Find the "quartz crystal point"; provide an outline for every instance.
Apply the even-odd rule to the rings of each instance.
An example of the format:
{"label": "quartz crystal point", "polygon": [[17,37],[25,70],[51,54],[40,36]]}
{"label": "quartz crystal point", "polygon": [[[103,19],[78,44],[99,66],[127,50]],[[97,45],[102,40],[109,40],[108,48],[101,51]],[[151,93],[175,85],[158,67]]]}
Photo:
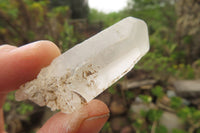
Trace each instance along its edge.
{"label": "quartz crystal point", "polygon": [[122,20],[85,41],[81,43],[70,49],[52,61],[50,65],[42,69],[38,75],[37,78],[22,85],[16,93],[16,100],[20,101],[27,99],[31,100],[41,106],[47,106],[53,110],[60,110],[66,113],[70,113],[81,108],[83,104],[90,101],[114,83],[132,69],[135,64],[144,56],[149,49],[149,42],[147,26],[145,22],[139,19],[131,17],[129,17]]}

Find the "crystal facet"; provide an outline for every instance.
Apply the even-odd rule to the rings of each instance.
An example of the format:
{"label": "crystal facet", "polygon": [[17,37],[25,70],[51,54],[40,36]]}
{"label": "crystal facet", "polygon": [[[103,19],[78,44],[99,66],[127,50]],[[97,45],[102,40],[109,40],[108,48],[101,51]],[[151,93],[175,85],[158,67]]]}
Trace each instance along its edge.
{"label": "crystal facet", "polygon": [[85,41],[81,43],[70,49],[52,61],[52,63],[47,67],[42,69],[38,75],[36,79],[26,83],[20,87],[20,88],[16,93],[16,99],[19,101],[27,99],[31,100],[41,106],[47,106],[54,110],[60,109],[61,111],[66,113],[70,113],[78,109],[85,103],[90,101],[123,76],[132,69],[135,64],[144,56],[149,49],[149,43],[148,32],[147,27],[145,22],[139,19],[131,17],[129,17],[122,20]]}

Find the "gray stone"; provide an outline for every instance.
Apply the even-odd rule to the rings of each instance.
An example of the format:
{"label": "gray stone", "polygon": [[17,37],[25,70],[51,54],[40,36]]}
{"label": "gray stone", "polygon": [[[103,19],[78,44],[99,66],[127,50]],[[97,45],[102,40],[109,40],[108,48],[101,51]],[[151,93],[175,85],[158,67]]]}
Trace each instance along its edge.
{"label": "gray stone", "polygon": [[140,87],[142,89],[151,89],[153,85],[157,82],[157,80],[151,79],[144,80],[140,81],[135,81],[135,79],[131,80],[128,80],[121,83],[122,89],[125,90],[134,89]]}
{"label": "gray stone", "polygon": [[113,115],[119,115],[125,113],[127,109],[125,105],[124,105],[122,101],[118,100],[119,101],[113,101],[110,106],[110,110]]}
{"label": "gray stone", "polygon": [[184,125],[181,120],[176,114],[168,112],[163,112],[163,114],[160,119],[159,124],[160,124],[166,127],[168,131],[168,133],[172,133],[172,130],[175,129],[183,129]]}
{"label": "gray stone", "polygon": [[131,107],[130,108],[133,113],[133,114],[138,115],[140,115],[141,111],[149,111],[151,109],[155,109],[156,108],[154,104],[152,103],[148,104],[140,103],[135,103],[131,104]]}
{"label": "gray stone", "polygon": [[175,88],[177,95],[181,96],[182,97],[189,98],[193,97],[191,98],[195,98],[200,97],[200,79],[198,80],[185,80],[175,81],[173,84]]}
{"label": "gray stone", "polygon": [[177,96],[176,95],[176,94],[174,90],[168,90],[167,93],[167,95],[169,98]]}
{"label": "gray stone", "polygon": [[135,102],[138,103],[143,103],[143,101],[138,95],[135,99]]}
{"label": "gray stone", "polygon": [[120,132],[121,133],[133,133],[133,130],[131,126],[127,126],[123,128]]}
{"label": "gray stone", "polygon": [[120,130],[128,125],[128,122],[126,118],[124,117],[115,117],[111,119],[111,126],[114,132],[119,132]]}

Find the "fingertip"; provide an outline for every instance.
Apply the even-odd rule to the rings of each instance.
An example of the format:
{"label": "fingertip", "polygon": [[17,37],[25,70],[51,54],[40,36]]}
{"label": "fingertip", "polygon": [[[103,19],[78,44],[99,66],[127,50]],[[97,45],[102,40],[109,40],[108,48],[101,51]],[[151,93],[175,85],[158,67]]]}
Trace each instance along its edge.
{"label": "fingertip", "polygon": [[38,61],[34,63],[36,63],[36,67],[39,67],[40,70],[41,68],[45,67],[51,63],[53,59],[60,55],[61,53],[59,49],[53,42],[47,40],[43,40],[41,41],[37,41],[29,45],[33,45],[33,48],[31,49],[33,53],[32,58],[33,56],[33,60]]}
{"label": "fingertip", "polygon": [[99,100],[95,99],[91,101],[90,101],[87,106],[87,108],[89,116],[87,117],[101,116],[99,115],[109,114],[110,111],[109,110],[107,106],[104,102],[103,102]]}
{"label": "fingertip", "polygon": [[61,112],[57,113],[48,120],[37,133],[77,133],[78,130],[82,122],[86,119],[87,119],[88,114],[84,108],[83,111],[84,112],[76,112],[69,114],[63,113]]}
{"label": "fingertip", "polygon": [[40,40],[42,41],[38,41],[30,43],[20,47],[19,48],[12,51],[14,53],[12,53],[13,55],[17,54],[17,56],[21,57],[22,62],[23,61],[27,61],[27,59],[30,59],[38,65],[39,64],[41,64],[40,68],[41,67],[45,66],[49,64],[50,64],[52,60],[61,54],[59,49],[53,42],[46,40]]}
{"label": "fingertip", "polygon": [[46,40],[39,40],[41,41],[37,41],[30,44],[30,45],[34,45],[32,46],[37,50],[35,51],[40,51],[44,52],[44,51],[48,50],[48,52],[50,53],[49,56],[50,54],[49,58],[52,57],[50,58],[54,58],[60,55],[61,53],[58,47],[57,46],[57,45],[50,41]]}
{"label": "fingertip", "polygon": [[71,114],[58,113],[48,120],[45,124],[39,131],[38,133],[46,133],[44,132],[52,133],[56,132],[63,133],[67,132],[68,133],[95,133],[99,132],[109,117],[109,111],[107,106],[102,102],[98,100],[93,100],[91,101],[79,110]]}
{"label": "fingertip", "polygon": [[79,128],[80,129],[76,132],[78,133],[99,133],[103,126],[105,124],[109,117],[108,113],[107,115],[99,116],[100,117],[95,117],[87,119],[83,122]]}
{"label": "fingertip", "polygon": [[52,42],[48,41],[37,41],[17,48],[11,47],[13,46],[4,46],[4,52],[6,48],[7,47],[7,49],[13,49],[9,51],[2,53],[0,59],[0,68],[1,66],[0,75],[0,90],[3,91],[10,91],[16,89],[21,85],[28,81],[32,80],[35,78],[42,68],[47,66],[51,63],[53,59],[60,55],[60,51],[58,47]]}
{"label": "fingertip", "polygon": [[0,46],[0,50],[1,54],[7,52],[11,51],[12,50],[18,48],[16,46],[12,46],[7,44],[2,45]]}
{"label": "fingertip", "polygon": [[78,133],[89,133],[87,132],[94,133],[98,133],[106,122],[108,120],[110,111],[109,110],[106,104],[99,100],[95,100],[97,99],[90,101],[87,106],[88,114],[88,118],[85,120],[83,122],[79,128]]}

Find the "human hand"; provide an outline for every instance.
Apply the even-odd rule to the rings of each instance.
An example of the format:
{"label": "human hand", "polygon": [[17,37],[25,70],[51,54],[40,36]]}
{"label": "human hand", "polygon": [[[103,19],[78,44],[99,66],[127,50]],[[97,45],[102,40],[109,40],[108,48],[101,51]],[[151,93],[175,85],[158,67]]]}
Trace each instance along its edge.
{"label": "human hand", "polygon": [[[54,58],[60,55],[60,52],[56,45],[49,41],[38,41],[18,48],[14,46],[6,45],[0,46],[0,133],[4,133],[3,111],[2,107],[4,103],[6,95],[9,92],[18,89],[20,85],[21,85],[29,81],[34,79],[42,68],[49,65]],[[102,127],[107,120],[109,116],[109,111],[106,105],[102,102],[98,100],[92,100],[79,111],[75,112],[71,114],[67,114],[59,112],[49,119],[37,133],[95,133],[99,132]]]}

